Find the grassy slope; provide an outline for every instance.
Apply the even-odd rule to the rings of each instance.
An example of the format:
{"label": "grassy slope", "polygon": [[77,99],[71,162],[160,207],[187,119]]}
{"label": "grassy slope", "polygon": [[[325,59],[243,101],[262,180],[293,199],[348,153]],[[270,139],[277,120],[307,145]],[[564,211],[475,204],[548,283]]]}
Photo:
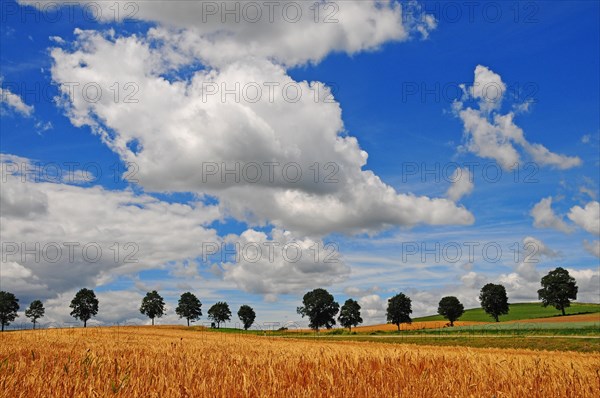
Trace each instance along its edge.
{"label": "grassy slope", "polygon": [[350,336],[341,338],[327,337],[321,337],[321,339],[334,340],[344,340],[399,344],[431,345],[444,347],[461,346],[479,348],[503,348],[560,351],[596,352],[600,352],[600,340],[591,338],[542,338],[533,336],[529,337],[483,337],[477,338],[461,336],[445,338],[438,338],[416,337],[378,338],[371,336],[356,336],[352,338]]}
{"label": "grassy slope", "polygon": [[[510,304],[509,314],[500,317],[500,321],[506,321],[550,317],[560,315],[561,312],[552,307],[548,307],[544,308],[539,302],[535,303],[520,303]],[[460,320],[463,321],[472,321],[491,322],[494,320],[480,308],[466,310]],[[596,312],[600,312],[600,304],[573,303],[566,311],[567,315],[572,314]],[[439,315],[416,318],[412,322],[429,321],[444,321],[443,317]]]}

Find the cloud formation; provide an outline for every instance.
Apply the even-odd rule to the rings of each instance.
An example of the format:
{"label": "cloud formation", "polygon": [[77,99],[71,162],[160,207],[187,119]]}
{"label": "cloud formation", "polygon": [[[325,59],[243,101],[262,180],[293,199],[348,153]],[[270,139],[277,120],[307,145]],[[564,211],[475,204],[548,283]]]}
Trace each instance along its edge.
{"label": "cloud formation", "polygon": [[548,197],[541,200],[534,206],[530,212],[530,214],[534,219],[533,227],[540,228],[550,228],[558,230],[565,233],[571,233],[574,229],[564,221],[563,218],[556,215],[552,207],[552,197]]}
{"label": "cloud formation", "polygon": [[577,206],[572,207],[567,215],[570,220],[586,231],[597,236],[600,236],[600,202],[596,201],[593,201],[586,204],[584,208]]}
{"label": "cloud formation", "polygon": [[453,173],[451,179],[450,177],[451,185],[446,194],[448,198],[455,202],[459,200],[464,196],[469,194],[473,191],[474,187],[474,182],[473,177],[467,168],[457,168]]}
{"label": "cloud formation", "polygon": [[[506,92],[506,85],[498,74],[487,67],[482,65],[477,65],[474,74],[474,81],[472,86],[462,86],[464,94],[462,99],[453,103],[453,110],[463,123],[467,150],[483,158],[495,159],[503,169],[510,170],[516,167],[521,160],[520,148],[528,154],[532,160],[542,166],[548,166],[560,169],[569,169],[580,165],[582,161],[579,157],[562,155],[552,152],[543,145],[527,141],[523,130],[514,123],[515,112],[501,113],[501,108]],[[476,101],[476,108],[466,105],[467,101]]]}
{"label": "cloud formation", "polygon": [[[340,107],[331,94],[330,89],[319,82],[296,82],[288,75],[284,66],[266,58],[248,57],[226,63],[217,68],[197,69],[189,80],[173,80],[165,77],[197,59],[174,44],[172,35],[151,30],[146,37],[116,37],[112,32],[78,31],[74,49],[54,48],[51,53],[53,59],[52,78],[61,87],[68,115],[75,126],[89,126],[102,137],[103,141],[126,162],[137,165],[136,179],[145,190],[159,192],[193,192],[217,197],[224,214],[253,225],[271,224],[280,229],[292,231],[299,235],[325,235],[333,232],[354,233],[375,233],[393,226],[471,224],[475,218],[466,209],[447,199],[438,199],[397,192],[372,172],[365,170],[368,154],[360,148],[357,139],[345,134]],[[67,83],[74,82],[94,82],[101,87],[111,87],[116,80],[123,88],[128,84],[140,93],[132,102],[115,102],[111,96],[104,96],[96,101],[90,101],[82,90],[75,90]],[[106,62],[107,59],[121,60],[117,63]],[[359,51],[363,46],[353,47],[352,51]]]}
{"label": "cloud formation", "polygon": [[202,242],[218,242],[220,238],[210,224],[221,217],[218,207],[195,202],[185,204],[169,203],[144,194],[139,195],[130,190],[112,191],[97,186],[83,187],[61,183],[23,181],[20,176],[3,173],[3,182],[0,190],[2,201],[0,208],[2,243],[2,283],[22,295],[49,298],[66,291],[84,286],[97,287],[113,281],[120,276],[134,274],[142,270],[161,268],[170,263],[194,259],[202,255]]}
{"label": "cloud formation", "polygon": [[[335,52],[353,53],[375,49],[387,42],[408,40],[412,36],[426,37],[437,26],[435,18],[421,11],[416,3],[402,4],[394,0],[326,2],[317,2],[284,0],[275,2],[246,2],[180,1],[174,6],[170,1],[154,1],[135,3],[124,1],[109,3],[85,0],[79,4],[92,3],[100,22],[123,22],[126,18],[157,23],[157,27],[151,30],[151,35],[171,43],[173,58],[192,57],[211,67],[222,67],[239,61],[253,58],[274,60],[277,64],[292,66],[310,62],[317,63],[329,54]],[[44,9],[43,2],[28,0],[18,0],[22,4]],[[56,1],[58,5],[69,1]],[[115,14],[116,9],[122,12]]]}
{"label": "cloud formation", "polygon": [[25,103],[20,96],[10,91],[9,89],[0,87],[0,104],[1,104],[8,109],[17,112],[23,116],[31,116],[34,110],[34,107]]}

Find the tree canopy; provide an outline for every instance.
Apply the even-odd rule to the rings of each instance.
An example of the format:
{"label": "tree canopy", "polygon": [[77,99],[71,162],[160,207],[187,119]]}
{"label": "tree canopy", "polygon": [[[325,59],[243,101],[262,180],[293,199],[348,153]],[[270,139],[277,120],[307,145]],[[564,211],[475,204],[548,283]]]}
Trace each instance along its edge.
{"label": "tree canopy", "polygon": [[402,293],[400,293],[395,296],[389,299],[388,298],[387,317],[387,321],[397,326],[398,330],[400,330],[400,323],[411,323],[412,319],[409,317],[412,312],[412,303],[410,298]]}
{"label": "tree canopy", "polygon": [[70,307],[72,310],[70,314],[71,316],[84,322],[84,327],[88,326],[87,325],[87,321],[97,314],[99,309],[99,302],[93,290],[83,288],[77,292],[75,296],[71,302]]}
{"label": "tree canopy", "polygon": [[245,330],[246,330],[252,326],[256,317],[255,310],[254,312],[253,308],[247,305],[242,305],[238,311],[237,313],[239,318],[242,322],[244,329]]}
{"label": "tree canopy", "polygon": [[181,318],[185,318],[187,321],[187,326],[189,326],[191,321],[199,319],[202,315],[201,308],[202,304],[196,296],[190,292],[187,292],[182,294],[178,302],[178,305],[175,310],[176,314]]}
{"label": "tree canopy", "polygon": [[5,326],[8,326],[12,322],[18,317],[17,311],[18,311],[20,307],[17,299],[13,293],[8,292],[4,291],[0,291],[0,318],[1,330],[4,331]]}
{"label": "tree canopy", "polygon": [[509,310],[508,298],[505,287],[502,285],[489,283],[482,287],[479,298],[481,305],[485,312],[494,318],[496,322],[499,322],[499,316],[502,315],[508,314]]}
{"label": "tree canopy", "polygon": [[212,320],[217,323],[217,328],[219,328],[221,322],[229,321],[231,316],[231,312],[229,306],[226,302],[217,302],[209,309],[208,314],[208,318]]}
{"label": "tree canopy", "polygon": [[446,296],[441,299],[438,306],[438,313],[450,321],[450,327],[454,326],[454,322],[462,316],[464,312],[464,306],[456,297],[452,296]]}
{"label": "tree canopy", "polygon": [[31,320],[33,324],[33,326],[34,330],[38,319],[44,316],[45,312],[45,309],[42,302],[39,300],[33,300],[35,301],[31,302],[29,307],[25,312],[25,316]]}
{"label": "tree canopy", "polygon": [[322,327],[329,329],[336,324],[335,317],[339,309],[339,304],[335,302],[334,298],[326,289],[319,288],[305,294],[303,298],[303,306],[297,308],[297,313],[303,317],[307,316],[309,319],[309,327],[317,331]]}
{"label": "tree canopy", "polygon": [[162,317],[166,313],[165,303],[163,297],[155,290],[147,293],[143,300],[140,308],[140,312],[144,315],[148,316],[152,321],[152,325],[154,325],[154,319]]}
{"label": "tree canopy", "polygon": [[361,312],[360,313],[361,308],[360,304],[356,301],[350,298],[351,299],[346,300],[344,304],[341,308],[340,313],[338,319],[343,327],[349,328],[350,332],[352,327],[362,323]]}
{"label": "tree canopy", "polygon": [[550,305],[561,311],[562,315],[566,315],[565,308],[570,307],[571,301],[577,299],[578,288],[576,284],[576,280],[571,276],[567,270],[560,267],[555,268],[557,269],[551,271],[541,279],[542,288],[538,290],[538,296],[542,301],[543,306],[546,307]]}

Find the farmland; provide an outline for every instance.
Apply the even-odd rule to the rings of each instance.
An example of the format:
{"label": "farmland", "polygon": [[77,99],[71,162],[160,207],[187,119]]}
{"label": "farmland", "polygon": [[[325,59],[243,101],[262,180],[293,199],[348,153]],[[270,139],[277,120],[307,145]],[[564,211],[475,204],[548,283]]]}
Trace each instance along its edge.
{"label": "farmland", "polygon": [[[555,317],[561,313],[552,307],[544,307],[538,302],[532,303],[517,303],[509,305],[509,314],[500,316],[500,321],[506,321],[527,320],[536,318]],[[600,304],[576,303],[572,303],[570,307],[566,309],[567,315],[571,315],[587,313],[600,313]],[[466,311],[460,319],[461,321],[482,322],[488,322],[492,321],[489,315],[484,312],[482,308],[473,308]],[[415,322],[428,321],[444,321],[443,317],[439,315],[433,315],[414,319]]]}
{"label": "farmland", "polygon": [[[545,312],[537,313],[542,317],[529,319],[521,319],[501,322],[461,321],[455,322],[455,327],[447,327],[447,321],[425,320],[433,317],[416,318],[411,324],[403,323],[399,332],[394,324],[384,324],[354,327],[350,333],[347,329],[338,328],[323,330],[317,333],[308,329],[290,328],[283,331],[258,326],[252,330],[245,331],[229,328],[219,329],[215,332],[278,337],[343,341],[341,340],[353,341],[454,347],[491,348],[505,348],[538,350],[571,351],[594,353],[600,353],[600,311],[600,306],[596,304],[576,304],[577,311],[587,310],[591,312],[562,316],[547,317]],[[513,304],[513,306],[522,308],[541,307],[538,303]],[[477,309],[470,309],[467,313],[477,312]]]}
{"label": "farmland", "polygon": [[[457,321],[454,328],[446,327],[447,322],[442,320],[430,320],[437,317],[426,317],[416,318],[412,324],[402,324],[399,333],[396,326],[391,324],[360,326],[353,329],[352,333],[339,329],[321,332],[319,338],[335,340],[366,341],[388,343],[454,347],[457,346],[479,348],[505,348],[542,350],[593,352],[600,353],[600,306],[596,304],[577,304],[573,307],[579,312],[589,312],[565,316],[546,316],[546,312],[536,312],[540,304],[525,303],[511,305],[511,310],[517,308],[519,313],[526,309],[531,309],[534,316],[540,316],[537,318],[525,319],[519,314],[512,316],[518,320],[495,322],[469,321]],[[289,331],[286,336],[291,337],[298,335],[308,338],[316,336],[305,331]],[[486,319],[478,315],[479,309],[466,310],[465,315],[471,314],[470,318]]]}
{"label": "farmland", "polygon": [[324,339],[301,339],[214,332],[200,328],[173,327],[146,327],[67,329],[10,332],[1,335],[0,366],[0,397],[87,397],[100,396],[143,397],[225,397],[252,396],[261,397],[282,396],[305,397],[323,396],[340,397],[406,396],[425,397],[467,396],[593,397],[598,393],[600,353],[566,353],[520,350],[478,349],[455,347],[450,350],[441,350],[437,347],[378,342],[332,341]]}

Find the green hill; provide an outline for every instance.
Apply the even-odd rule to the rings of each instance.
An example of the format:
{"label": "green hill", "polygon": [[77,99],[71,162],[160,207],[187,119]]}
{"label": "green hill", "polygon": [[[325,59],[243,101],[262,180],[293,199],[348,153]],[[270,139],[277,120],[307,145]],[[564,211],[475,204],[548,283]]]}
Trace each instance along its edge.
{"label": "green hill", "polygon": [[[541,318],[558,316],[562,313],[552,307],[544,307],[538,302],[532,303],[521,303],[509,304],[510,309],[508,314],[500,317],[500,321],[506,321],[526,319]],[[465,311],[459,321],[471,321],[492,322],[494,319],[484,312],[482,308],[473,308]],[[600,304],[576,303],[572,303],[570,308],[566,309],[567,315],[571,315],[583,313],[593,313],[600,312]],[[444,321],[443,317],[439,315],[432,315],[413,319],[413,322],[432,321]]]}

